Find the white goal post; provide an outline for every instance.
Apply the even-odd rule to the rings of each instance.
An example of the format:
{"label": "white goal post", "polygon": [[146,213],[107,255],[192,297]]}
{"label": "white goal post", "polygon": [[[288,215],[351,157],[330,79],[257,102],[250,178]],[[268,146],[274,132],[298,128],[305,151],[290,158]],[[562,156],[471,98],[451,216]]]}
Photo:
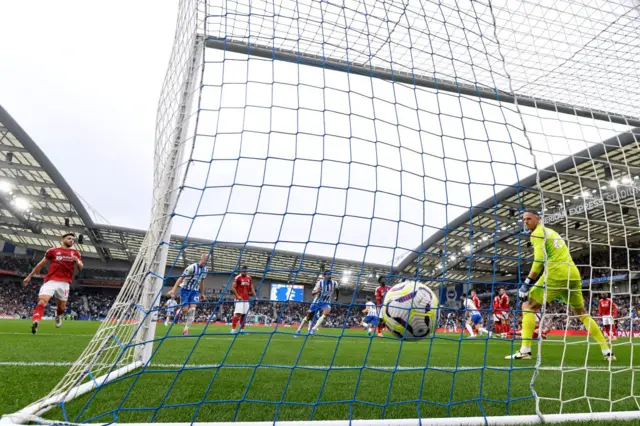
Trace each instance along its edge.
{"label": "white goal post", "polygon": [[[334,2],[304,0],[256,1],[181,0],[173,49],[157,111],[153,203],[150,226],[121,292],[92,340],[49,395],[0,420],[0,425],[69,422],[73,419],[47,420],[45,413],[120,378],[153,366],[157,345],[155,313],[159,308],[166,267],[179,259],[168,259],[172,227],[178,222],[181,230],[210,230],[212,244],[218,241],[306,250],[309,246],[334,259],[345,253],[357,260],[391,264],[390,274],[428,280],[447,290],[446,274],[468,284],[480,276],[497,281],[499,261],[511,276],[525,267],[528,236],[499,228],[506,220],[519,227],[517,218],[501,217],[483,205],[481,214],[493,221],[493,230],[474,224],[473,217],[459,220],[460,230],[448,228],[452,218],[475,210],[481,201],[507,188],[528,194],[519,202],[499,200],[518,214],[528,208],[539,208],[545,222],[551,203],[564,213],[551,225],[575,230],[583,252],[598,238],[628,251],[640,229],[624,216],[638,214],[634,179],[640,172],[640,162],[625,156],[640,148],[640,76],[630,70],[640,70],[640,6],[597,0],[594,5],[560,2],[573,12],[539,1],[408,2],[375,0]],[[512,425],[594,420],[638,420],[640,411],[615,411],[616,398],[609,395],[607,412],[590,408],[594,398],[584,391],[590,412],[565,412],[563,395],[542,398],[536,392],[535,373],[530,382],[536,415],[392,419],[276,421],[285,426]],[[574,159],[576,153],[622,136],[632,141],[605,149],[600,158],[581,158],[572,171],[552,171],[560,159]],[[615,170],[620,179],[631,179],[629,201],[604,197],[601,169]],[[257,195],[254,207],[235,206],[232,191],[262,191],[267,187],[278,187],[266,202]],[[612,279],[604,290],[633,299],[631,260],[627,260],[627,288],[617,291]],[[298,227],[286,237],[287,216],[312,216],[303,233]],[[439,231],[444,232],[444,253],[422,244]],[[241,160],[264,162],[259,179],[241,167]],[[256,236],[254,224],[258,216],[278,232]],[[543,414],[539,405],[549,400],[560,405],[559,414]],[[316,190],[313,208],[309,211],[305,194],[296,199],[294,191]],[[560,373],[578,368],[563,364],[570,343],[564,335]],[[586,199],[598,199],[601,217],[583,207]],[[583,210],[571,215],[565,203],[582,198]],[[475,232],[491,234],[491,241],[482,247],[473,240]],[[341,223],[314,231],[319,216]],[[325,207],[339,199],[344,190],[345,203],[340,213]],[[538,345],[536,371],[544,371],[542,346]],[[227,426],[238,423],[197,421],[204,426]],[[201,166],[206,169],[195,183],[191,171]],[[398,202],[397,216],[377,203],[388,205]],[[208,195],[212,212],[198,210]],[[192,425],[188,418],[160,425]],[[549,177],[560,182],[551,189],[542,182]],[[605,171],[611,191],[619,182]],[[633,360],[633,325],[627,341]],[[276,226],[262,215],[281,216]],[[525,177],[536,182],[526,188],[519,187]],[[625,367],[636,381],[634,361]],[[244,240],[229,241],[230,229]],[[274,421],[256,421],[252,426],[274,425]],[[180,203],[198,204],[184,213]],[[302,262],[290,271],[293,276],[303,269]],[[364,233],[358,221],[371,220]],[[330,191],[323,206],[321,191]],[[563,187],[562,179],[575,185],[569,189]],[[301,179],[294,167],[306,169]],[[581,368],[589,374],[588,357]],[[469,268],[459,266],[465,255]],[[610,380],[617,372],[608,365]],[[615,160],[606,156],[618,148]],[[231,171],[224,162],[237,162]],[[241,216],[252,217],[246,227]],[[640,396],[630,393],[637,406]],[[468,153],[467,139],[475,144]],[[186,188],[199,193],[188,196]],[[325,235],[337,234],[335,242]],[[585,290],[592,297],[591,283]]]}

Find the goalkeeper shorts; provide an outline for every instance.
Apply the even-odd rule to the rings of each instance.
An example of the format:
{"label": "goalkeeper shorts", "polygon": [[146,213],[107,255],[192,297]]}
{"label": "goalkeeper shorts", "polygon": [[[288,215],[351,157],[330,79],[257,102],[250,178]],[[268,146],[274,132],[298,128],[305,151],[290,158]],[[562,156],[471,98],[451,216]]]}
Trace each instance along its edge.
{"label": "goalkeeper shorts", "polygon": [[[546,291],[547,291],[546,302],[549,303],[557,298],[561,298],[564,302],[569,304],[572,309],[584,308],[584,299],[582,293],[582,281],[580,280],[559,281],[553,280],[547,280]],[[542,305],[544,298],[544,294],[545,290],[544,285],[544,280],[542,277],[529,292],[529,298]]]}

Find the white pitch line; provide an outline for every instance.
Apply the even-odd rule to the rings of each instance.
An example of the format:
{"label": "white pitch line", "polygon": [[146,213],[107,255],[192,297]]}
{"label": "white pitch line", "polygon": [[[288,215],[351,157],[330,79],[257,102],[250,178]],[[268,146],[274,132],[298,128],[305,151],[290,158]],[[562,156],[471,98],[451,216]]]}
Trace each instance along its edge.
{"label": "white pitch line", "polygon": [[[390,338],[364,337],[349,335],[332,337],[328,336],[314,335],[316,336],[300,335],[297,336],[291,333],[277,333],[270,339],[280,341],[303,341],[307,339],[311,342],[315,341],[326,342],[340,342],[340,344],[350,343],[352,344],[367,345],[369,340],[373,340],[374,344],[390,344],[399,345],[400,339]],[[245,339],[256,340],[268,340],[271,334],[254,334],[248,333],[244,335],[233,336],[225,335],[205,335],[204,339],[209,340],[237,340],[241,341]],[[487,344],[487,340],[481,339],[465,339],[463,344]],[[458,344],[460,340],[452,340],[434,339],[433,343],[451,343]],[[412,346],[416,343],[421,342],[427,342],[431,339],[427,339],[411,341],[404,341],[404,345]],[[495,344],[496,340],[489,340]],[[198,335],[191,335],[192,338]],[[511,341],[505,341],[506,344]]]}
{"label": "white pitch line", "polygon": [[[413,370],[420,371],[425,370],[425,366],[375,366],[369,365],[365,366],[323,365],[309,365],[301,364],[294,367],[290,365],[268,364],[253,365],[233,364],[186,364],[156,364],[152,363],[147,368],[152,370],[160,368],[173,369],[188,369],[224,368],[247,369],[262,368],[285,369],[298,368],[302,369],[335,370],[378,369],[393,371],[393,370],[400,371]],[[71,362],[36,362],[14,361],[0,361],[0,366],[46,367],[69,367],[74,364]],[[576,370],[580,369],[602,371],[609,370],[609,367],[599,366],[586,367],[582,366],[575,366],[553,367],[540,367],[541,370],[561,371],[559,370]],[[435,366],[433,365],[428,367],[429,370],[443,370],[447,371],[476,370],[483,368],[482,366]],[[497,369],[506,371],[521,370],[533,370],[533,366],[526,366],[510,368],[509,366],[501,365],[499,366],[484,366],[488,369]],[[611,366],[611,370],[627,370],[640,371],[640,366],[635,367],[623,366]],[[109,367],[113,364],[97,364],[94,366],[103,367]]]}
{"label": "white pitch line", "polygon": [[[64,333],[42,333],[40,332],[36,334],[38,335],[57,336],[71,336],[88,337],[92,337],[96,335],[94,334],[86,334]],[[33,333],[29,332],[0,332],[0,335],[23,335],[27,336]]]}

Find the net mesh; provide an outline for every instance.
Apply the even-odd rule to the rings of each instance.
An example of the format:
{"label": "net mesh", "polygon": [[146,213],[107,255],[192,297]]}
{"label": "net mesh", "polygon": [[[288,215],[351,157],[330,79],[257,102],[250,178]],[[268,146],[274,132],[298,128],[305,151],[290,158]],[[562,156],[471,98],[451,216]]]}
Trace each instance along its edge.
{"label": "net mesh", "polygon": [[[415,418],[638,410],[632,340],[636,321],[638,218],[636,193],[639,173],[640,35],[639,3],[632,1],[526,1],[462,2],[342,1],[181,1],[175,42],[159,106],[156,141],[152,223],[124,288],[92,342],[53,392],[35,405],[56,408],[51,416],[73,422],[112,421],[158,422]],[[582,274],[587,309],[604,292],[612,293],[619,310],[618,364],[603,363],[598,346],[592,344],[569,307],[553,300],[543,313],[542,326],[564,331],[537,345],[532,363],[503,360],[517,348],[521,300],[514,293],[530,269],[532,252],[519,215],[527,208],[542,211],[544,223],[561,234]],[[373,296],[378,276],[424,282],[440,297],[439,321],[455,324],[417,343],[391,338],[375,339],[358,329],[366,296]],[[175,319],[156,329],[155,319],[165,320],[164,296],[185,268],[203,254],[210,255],[207,300],[197,302],[196,323],[185,336]],[[493,324],[492,297],[500,286],[511,296],[509,329],[501,339],[465,339],[459,296],[473,288],[480,294],[483,320]],[[325,268],[340,282],[341,296],[315,337],[292,335],[312,301],[311,289]],[[251,304],[253,324],[248,335],[228,334],[234,306],[230,291],[241,264],[248,265],[258,297]],[[80,383],[99,384],[86,395],[65,404]],[[281,299],[276,284],[303,285],[294,291],[286,286]],[[119,378],[104,384],[98,378],[116,372]]]}

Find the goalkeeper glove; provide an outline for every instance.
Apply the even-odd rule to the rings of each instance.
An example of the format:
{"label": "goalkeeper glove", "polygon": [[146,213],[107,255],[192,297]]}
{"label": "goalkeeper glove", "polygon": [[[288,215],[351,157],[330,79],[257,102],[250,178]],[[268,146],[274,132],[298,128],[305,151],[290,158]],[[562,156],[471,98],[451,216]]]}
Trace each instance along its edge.
{"label": "goalkeeper glove", "polygon": [[531,279],[527,277],[522,285],[520,286],[518,294],[520,299],[525,300],[528,298],[528,294],[532,286],[531,283]]}

